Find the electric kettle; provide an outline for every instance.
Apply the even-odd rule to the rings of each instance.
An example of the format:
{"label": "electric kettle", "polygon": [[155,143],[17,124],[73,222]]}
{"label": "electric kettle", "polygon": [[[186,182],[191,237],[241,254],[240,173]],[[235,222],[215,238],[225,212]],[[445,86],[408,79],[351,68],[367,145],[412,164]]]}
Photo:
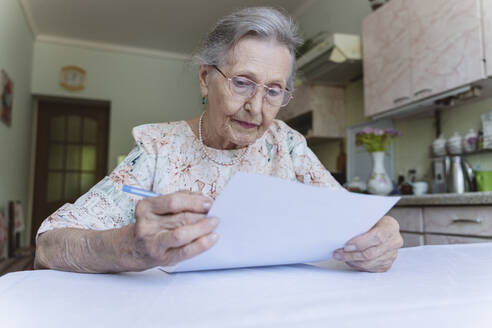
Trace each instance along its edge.
{"label": "electric kettle", "polygon": [[473,170],[468,162],[460,156],[452,156],[447,179],[448,192],[453,193],[457,193],[459,194],[470,191],[474,191],[475,187],[473,181]]}

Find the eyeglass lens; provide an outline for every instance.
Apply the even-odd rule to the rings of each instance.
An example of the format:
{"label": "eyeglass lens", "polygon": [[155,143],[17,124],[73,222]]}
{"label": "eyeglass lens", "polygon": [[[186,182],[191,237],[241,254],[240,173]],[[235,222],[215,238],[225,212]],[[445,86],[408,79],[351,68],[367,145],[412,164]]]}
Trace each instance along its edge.
{"label": "eyeglass lens", "polygon": [[[247,97],[251,97],[255,94],[258,84],[255,82],[246,78],[236,76],[229,79],[231,91],[241,96]],[[287,91],[279,87],[271,87],[263,86],[264,91],[264,95],[266,99],[271,105],[278,106],[285,106],[289,102],[290,98],[290,93]]]}

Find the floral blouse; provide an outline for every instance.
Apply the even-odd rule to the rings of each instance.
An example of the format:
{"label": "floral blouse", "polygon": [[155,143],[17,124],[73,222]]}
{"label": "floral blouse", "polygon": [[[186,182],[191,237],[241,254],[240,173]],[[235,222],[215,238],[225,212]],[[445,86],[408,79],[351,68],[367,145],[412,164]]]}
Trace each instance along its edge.
{"label": "floral blouse", "polygon": [[[268,130],[253,144],[249,146],[248,152],[240,163],[230,166],[223,166],[215,163],[206,157],[203,150],[204,146],[194,134],[187,122],[183,121],[136,126],[132,131],[136,145],[128,155],[114,170],[111,174],[103,179],[72,204],[68,202],[43,221],[36,235],[52,229],[67,227],[100,230],[119,228],[135,222],[134,211],[139,197],[123,192],[121,188],[124,184],[150,190],[160,194],[167,194],[182,190],[200,192],[215,199],[235,172],[240,171],[273,176],[294,181],[344,190],[323,166],[308,146],[304,137],[281,121],[275,119]],[[207,147],[208,154],[216,160],[227,163],[241,155],[244,149],[232,150],[220,150]]]}

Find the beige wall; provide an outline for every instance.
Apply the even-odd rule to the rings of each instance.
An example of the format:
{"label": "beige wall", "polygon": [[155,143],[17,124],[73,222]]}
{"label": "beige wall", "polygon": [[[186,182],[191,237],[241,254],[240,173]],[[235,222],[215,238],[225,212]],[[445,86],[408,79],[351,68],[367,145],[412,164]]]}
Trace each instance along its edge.
{"label": "beige wall", "polygon": [[[131,127],[145,123],[170,121],[188,119],[200,113],[201,109],[201,99],[198,85],[196,69],[189,65],[188,61],[140,55],[36,41],[34,49],[34,56],[32,78],[32,93],[37,94],[92,99],[107,100],[111,101],[108,171],[115,167],[118,154],[127,154],[133,144],[131,133]],[[60,69],[66,65],[76,65],[85,69],[87,73],[86,88],[79,92],[70,92],[59,86]]]}
{"label": "beige wall", "polygon": [[[14,83],[14,92],[12,122],[10,128],[0,121],[0,209],[4,208],[8,200],[21,200],[25,211],[28,207],[28,193],[31,147],[31,133],[32,115],[30,95],[31,71],[33,48],[33,37],[18,2],[14,0],[0,0],[0,69],[5,69]],[[27,233],[23,233],[23,241],[27,240]]]}

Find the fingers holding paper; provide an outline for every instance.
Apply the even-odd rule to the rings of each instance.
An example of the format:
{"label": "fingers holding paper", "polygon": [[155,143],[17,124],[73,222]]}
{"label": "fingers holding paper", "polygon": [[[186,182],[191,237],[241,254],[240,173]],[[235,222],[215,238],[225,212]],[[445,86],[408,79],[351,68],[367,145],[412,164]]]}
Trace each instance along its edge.
{"label": "fingers holding paper", "polygon": [[398,250],[403,244],[403,240],[399,232],[399,226],[397,221],[392,217],[388,216],[384,216],[367,232],[353,238],[346,243],[345,247],[335,250],[333,257],[338,260],[346,262],[350,266],[360,271],[377,272],[384,272],[390,269],[397,256]]}
{"label": "fingers holding paper", "polygon": [[136,222],[134,226],[134,236],[135,254],[141,262],[142,270],[156,266],[166,266],[173,265],[191,257],[195,256],[205,251],[214,245],[218,238],[217,234],[213,232],[218,224],[217,218],[208,218],[206,215],[211,206],[211,199],[199,193],[181,192],[145,199],[138,202],[135,211]]}

